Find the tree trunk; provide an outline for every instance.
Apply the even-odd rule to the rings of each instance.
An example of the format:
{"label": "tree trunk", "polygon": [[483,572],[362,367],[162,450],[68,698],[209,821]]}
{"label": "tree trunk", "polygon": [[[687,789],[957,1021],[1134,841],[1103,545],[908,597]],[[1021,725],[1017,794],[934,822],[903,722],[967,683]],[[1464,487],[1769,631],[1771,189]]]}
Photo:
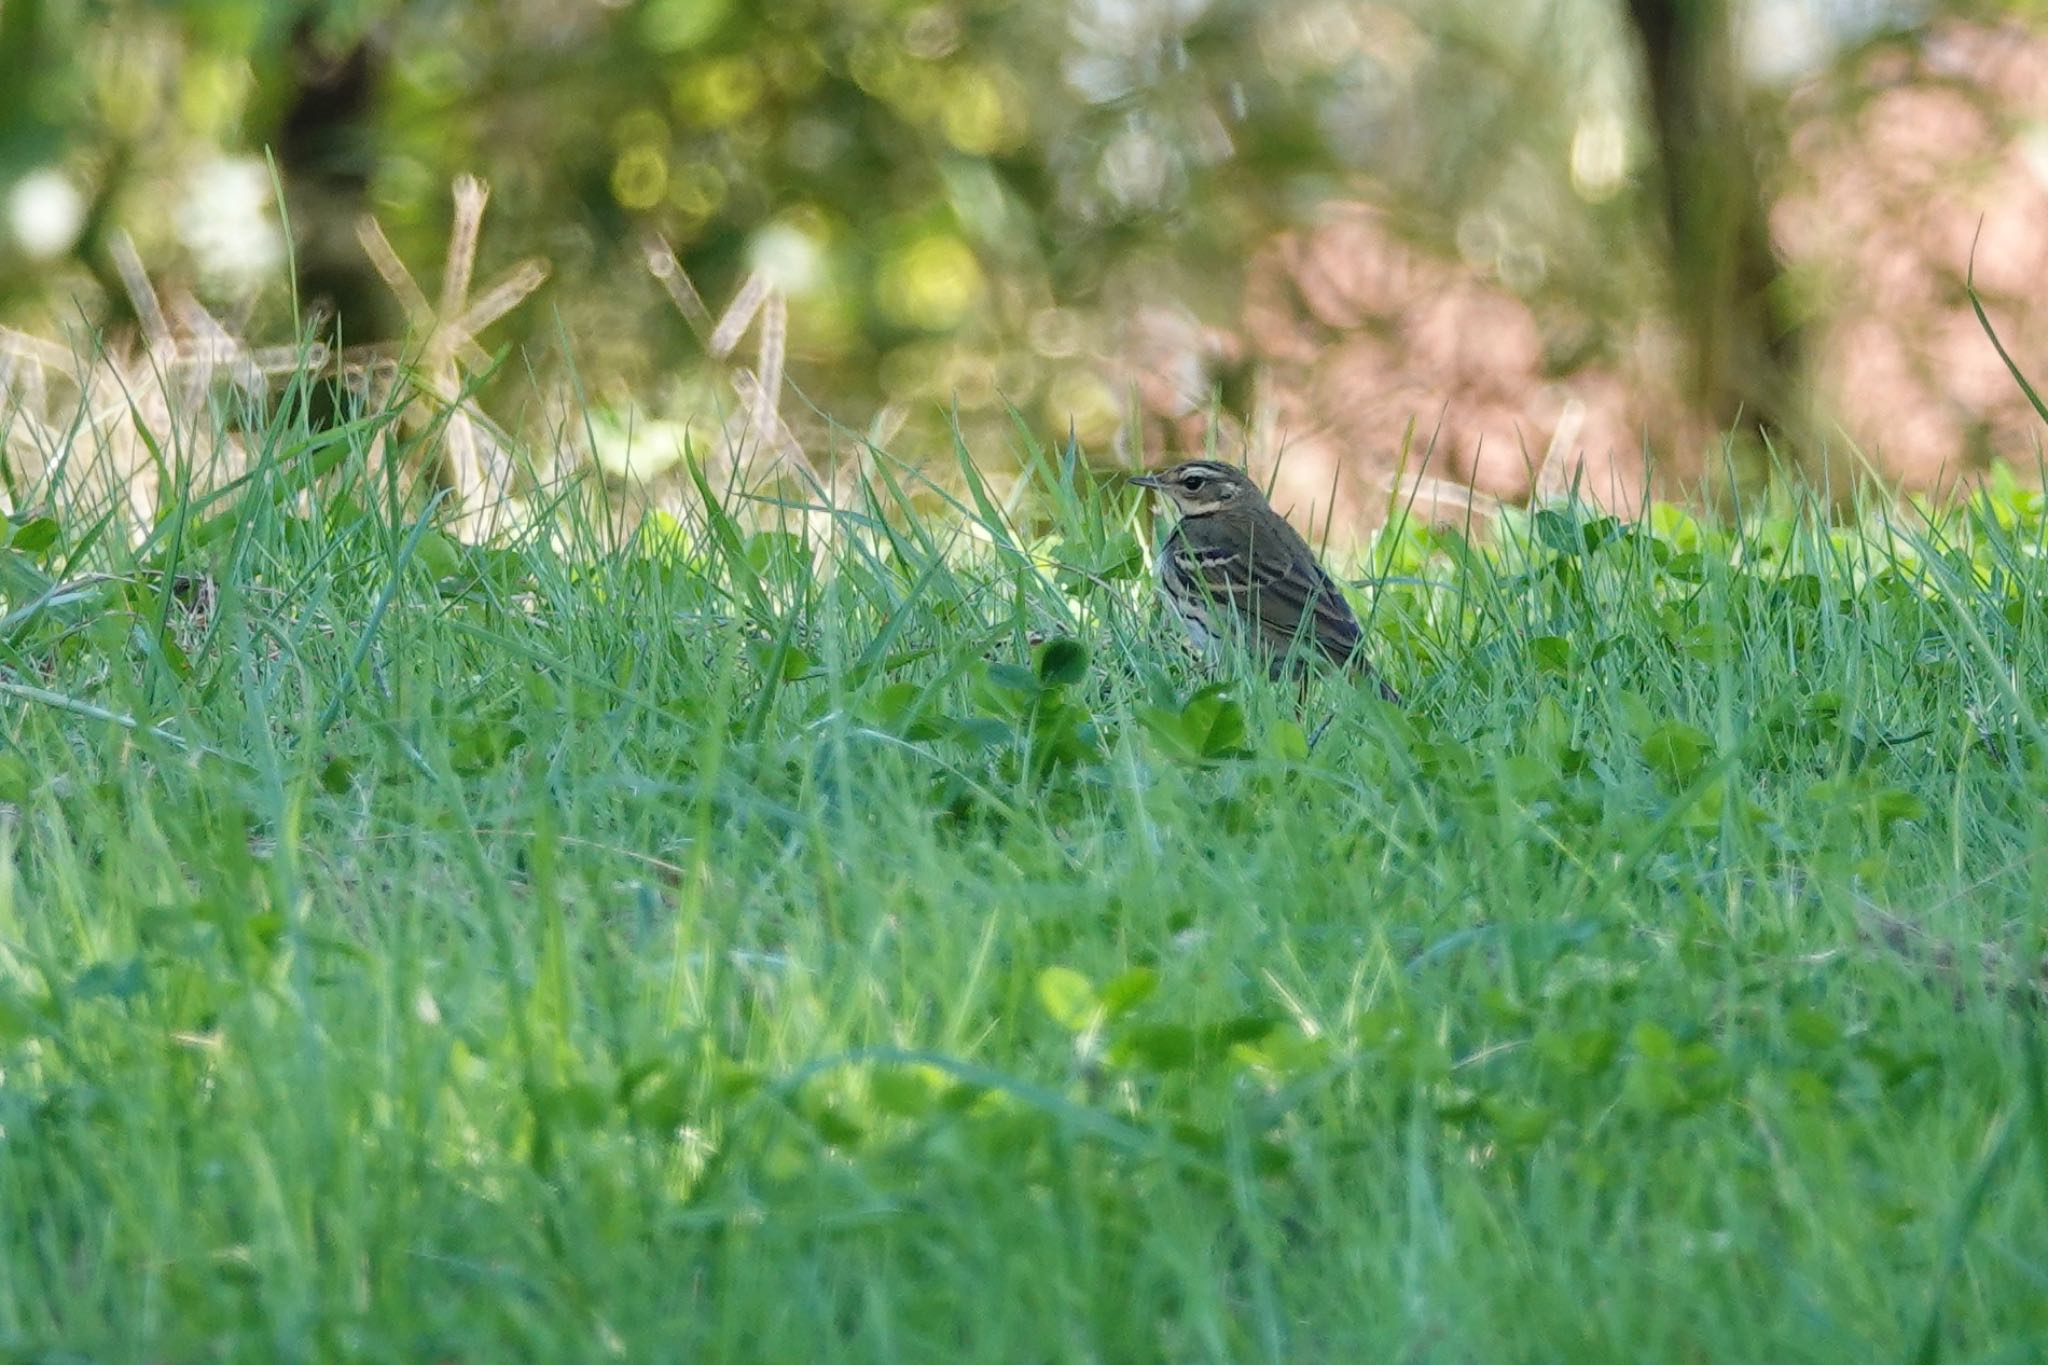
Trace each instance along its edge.
{"label": "tree trunk", "polygon": [[1659,153],[1662,213],[1669,239],[1671,281],[1677,322],[1689,343],[1689,393],[1700,414],[1722,431],[1770,438],[1796,459],[1809,452],[1801,330],[1778,300],[1781,266],[1770,244],[1766,201],[1753,149],[1728,0],[1626,0],[1627,15],[1640,40],[1652,123]]}
{"label": "tree trunk", "polygon": [[323,42],[311,17],[304,17],[292,29],[282,65],[290,90],[272,144],[280,167],[295,247],[301,305],[323,320],[330,339],[350,344],[388,340],[403,328],[404,317],[356,241],[356,222],[368,210],[371,175],[376,159],[375,105],[386,56],[378,34],[366,31],[343,46]]}

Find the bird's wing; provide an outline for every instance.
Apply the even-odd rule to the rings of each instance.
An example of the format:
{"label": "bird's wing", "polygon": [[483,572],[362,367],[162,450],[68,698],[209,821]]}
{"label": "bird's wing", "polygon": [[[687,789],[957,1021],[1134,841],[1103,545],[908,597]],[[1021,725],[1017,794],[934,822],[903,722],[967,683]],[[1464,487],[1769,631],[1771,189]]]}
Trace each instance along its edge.
{"label": "bird's wing", "polygon": [[1330,577],[1313,559],[1297,557],[1257,586],[1262,626],[1277,647],[1285,648],[1304,635],[1307,643],[1340,662],[1350,658],[1360,643],[1362,631],[1350,606]]}
{"label": "bird's wing", "polygon": [[1199,545],[1183,537],[1170,549],[1173,568],[1219,605],[1231,608],[1243,619],[1254,621],[1270,646],[1287,649],[1299,635],[1306,635],[1310,644],[1336,660],[1349,660],[1359,643],[1362,631],[1346,599],[1304,545],[1268,546],[1266,554],[1248,559],[1243,552],[1223,546]]}

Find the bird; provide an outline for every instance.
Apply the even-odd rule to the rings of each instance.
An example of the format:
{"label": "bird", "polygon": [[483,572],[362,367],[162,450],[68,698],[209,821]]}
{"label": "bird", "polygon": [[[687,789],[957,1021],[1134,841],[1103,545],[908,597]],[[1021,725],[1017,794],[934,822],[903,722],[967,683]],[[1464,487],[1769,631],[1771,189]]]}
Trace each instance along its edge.
{"label": "bird", "polygon": [[1183,462],[1159,473],[1131,476],[1130,484],[1157,493],[1178,512],[1178,522],[1160,545],[1155,564],[1160,599],[1181,621],[1197,649],[1212,659],[1236,641],[1246,641],[1266,657],[1273,677],[1316,656],[1334,662],[1377,684],[1382,696],[1393,703],[1401,700],[1364,658],[1362,629],[1351,607],[1304,539],[1272,506],[1244,469],[1221,462],[1201,459]]}

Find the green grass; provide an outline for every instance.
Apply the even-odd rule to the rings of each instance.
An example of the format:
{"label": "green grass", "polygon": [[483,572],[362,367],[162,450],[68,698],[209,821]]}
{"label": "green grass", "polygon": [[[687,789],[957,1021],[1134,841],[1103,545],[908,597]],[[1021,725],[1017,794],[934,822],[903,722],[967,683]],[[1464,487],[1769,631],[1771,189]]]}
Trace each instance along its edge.
{"label": "green grass", "polygon": [[871,506],[816,542],[716,516],[607,552],[568,503],[557,534],[476,550],[398,514],[361,474],[370,423],[323,434],[279,418],[238,497],[185,502],[132,554],[90,508],[12,520],[0,588],[0,1357],[29,1360],[2042,1361],[2048,1348],[2048,1109],[2042,1093],[2041,906],[2048,897],[2048,574],[2039,497],[2009,488],[1950,515],[1826,529],[1785,509],[1709,526],[1665,507],[1633,526],[1558,507],[1511,520],[1487,546],[1415,530],[1380,541],[1370,626],[1401,709],[1328,679],[1309,692],[1200,671],[1153,618],[1134,499],[1034,456],[1035,521],[1010,519],[960,471],[952,507],[886,465]]}

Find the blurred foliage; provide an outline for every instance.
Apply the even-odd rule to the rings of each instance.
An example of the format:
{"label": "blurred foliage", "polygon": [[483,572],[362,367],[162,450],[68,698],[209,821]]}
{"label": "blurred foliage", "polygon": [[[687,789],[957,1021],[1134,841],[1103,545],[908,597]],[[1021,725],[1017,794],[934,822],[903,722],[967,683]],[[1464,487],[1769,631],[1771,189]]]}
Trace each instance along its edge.
{"label": "blurred foliage", "polygon": [[[636,4],[365,4],[8,4],[4,19],[9,81],[0,120],[0,185],[55,165],[79,195],[79,234],[51,259],[13,247],[0,262],[0,307],[56,320],[119,309],[100,234],[118,222],[153,266],[191,276],[213,296],[283,310],[269,237],[226,232],[228,220],[266,217],[267,185],[247,159],[276,147],[291,206],[326,214],[376,213],[408,262],[432,261],[445,239],[450,177],[473,170],[493,185],[493,213],[480,266],[539,249],[566,285],[552,299],[588,373],[639,387],[673,365],[685,335],[638,266],[642,233],[663,233],[714,302],[761,269],[792,298],[794,357],[835,399],[958,399],[977,408],[1057,389],[1072,408],[1090,396],[1086,322],[1058,304],[1099,295],[1113,271],[1137,258],[1172,259],[1181,282],[1227,279],[1227,264],[1287,206],[1286,180],[1324,158],[1309,112],[1315,90],[1292,64],[1271,59],[1279,9],[1251,0],[1166,5],[1084,2],[1053,11],[978,1],[944,4],[644,0]],[[375,92],[364,108],[327,108],[335,72],[355,68]],[[344,187],[323,201],[302,200],[303,181]],[[297,221],[301,237],[335,236],[326,223]],[[555,330],[539,312],[525,319],[532,337]],[[1028,337],[1035,360],[1018,367],[1014,344]]]}
{"label": "blurred foliage", "polygon": [[[478,277],[534,252],[547,257],[557,286],[497,330],[586,388],[586,398],[635,422],[688,418],[708,402],[700,348],[645,270],[648,241],[668,239],[714,309],[758,272],[790,299],[790,374],[828,410],[862,418],[891,403],[934,425],[948,407],[999,421],[1006,401],[1052,432],[1074,424],[1092,446],[1117,431],[1119,327],[1142,301],[1171,299],[1211,321],[1232,322],[1242,267],[1257,245],[1336,197],[1384,203],[1398,229],[1525,298],[1544,300],[1545,372],[1558,373],[1625,347],[1647,309],[1699,298],[1670,287],[1672,240],[1690,252],[1700,224],[1665,222],[1667,207],[1720,191],[1643,174],[1663,156],[1642,16],[1725,7],[1580,0],[1081,0],[1026,6],[987,0],[517,0],[490,7],[455,3],[7,0],[0,21],[0,319],[40,330],[119,319],[126,304],[108,247],[124,231],[152,271],[190,285],[234,325],[274,334],[292,311],[268,152],[275,158],[304,298],[337,306],[350,340],[391,336],[404,317],[355,244],[356,220],[373,213],[428,290],[448,237],[450,179],[474,172],[493,188]],[[1835,41],[1915,19],[1916,5],[1832,6]]]}

